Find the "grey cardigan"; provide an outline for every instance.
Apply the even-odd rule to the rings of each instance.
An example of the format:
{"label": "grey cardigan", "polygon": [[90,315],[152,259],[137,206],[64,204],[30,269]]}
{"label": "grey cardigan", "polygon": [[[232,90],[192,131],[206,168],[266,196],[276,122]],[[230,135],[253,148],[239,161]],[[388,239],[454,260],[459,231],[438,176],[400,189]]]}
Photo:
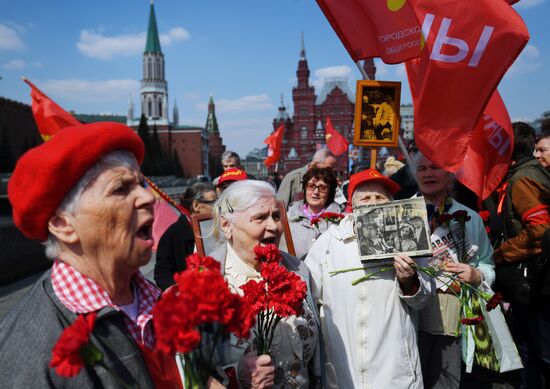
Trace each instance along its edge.
{"label": "grey cardigan", "polygon": [[[63,378],[58,376],[53,369],[49,368],[53,347],[62,331],[76,319],[76,315],[67,309],[58,299],[53,290],[49,270],[36,283],[31,289],[10,311],[0,324],[0,385],[5,388],[117,388],[117,384],[103,367],[85,368],[74,378]],[[102,351],[105,363],[111,368],[128,384],[139,385],[140,388],[155,388],[140,351],[127,329],[121,313],[112,308],[107,307],[99,311],[90,341]]]}

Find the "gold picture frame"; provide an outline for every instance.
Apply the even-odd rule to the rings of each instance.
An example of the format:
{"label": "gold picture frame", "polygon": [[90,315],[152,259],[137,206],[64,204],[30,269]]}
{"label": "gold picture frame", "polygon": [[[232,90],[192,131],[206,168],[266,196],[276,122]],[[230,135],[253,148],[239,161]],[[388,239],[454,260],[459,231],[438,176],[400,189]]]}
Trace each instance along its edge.
{"label": "gold picture frame", "polygon": [[353,145],[358,146],[381,147],[397,147],[399,132],[401,82],[380,81],[372,80],[358,80],[356,90],[355,123]]}

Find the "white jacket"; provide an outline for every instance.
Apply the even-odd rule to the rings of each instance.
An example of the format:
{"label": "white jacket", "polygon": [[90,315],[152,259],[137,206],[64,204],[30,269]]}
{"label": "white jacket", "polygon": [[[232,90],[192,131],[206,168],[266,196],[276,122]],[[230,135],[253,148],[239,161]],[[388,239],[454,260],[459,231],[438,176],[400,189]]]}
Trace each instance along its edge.
{"label": "white jacket", "polygon": [[345,216],[339,225],[333,225],[313,244],[305,261],[311,272],[313,297],[322,305],[322,326],[328,360],[326,367],[327,387],[342,388],[419,388],[423,388],[423,383],[417,344],[417,337],[411,309],[420,309],[434,291],[435,287],[432,280],[423,274],[419,274],[420,288],[414,296],[403,295],[393,269],[379,274],[355,286],[350,283],[368,273],[374,272],[377,268],[339,274],[331,276],[329,272],[341,269],[362,267],[357,239],[353,229],[353,214]]}

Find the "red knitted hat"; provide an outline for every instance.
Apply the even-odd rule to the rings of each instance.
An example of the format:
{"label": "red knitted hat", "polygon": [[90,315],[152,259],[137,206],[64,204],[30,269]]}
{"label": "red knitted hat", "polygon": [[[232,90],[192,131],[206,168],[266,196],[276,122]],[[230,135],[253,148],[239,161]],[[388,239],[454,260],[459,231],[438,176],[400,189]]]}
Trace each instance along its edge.
{"label": "red knitted hat", "polygon": [[224,182],[233,181],[237,181],[249,179],[245,171],[241,169],[237,168],[231,168],[227,170],[220,176],[220,177],[218,181],[218,186]]}
{"label": "red knitted hat", "polygon": [[8,184],[8,196],[13,208],[13,219],[15,224],[28,238],[44,241],[48,236],[48,221],[68,193],[86,172],[104,155],[115,150],[127,150],[134,154],[139,164],[143,161],[145,149],[143,143],[137,134],[128,127],[119,123],[102,122],[63,128],[50,141],[30,150],[19,159]]}
{"label": "red knitted hat", "polygon": [[348,193],[348,201],[350,204],[354,192],[357,187],[361,184],[368,182],[378,182],[382,184],[386,188],[387,188],[392,195],[396,193],[402,189],[399,184],[381,174],[381,173],[374,169],[368,169],[352,175],[349,180]]}

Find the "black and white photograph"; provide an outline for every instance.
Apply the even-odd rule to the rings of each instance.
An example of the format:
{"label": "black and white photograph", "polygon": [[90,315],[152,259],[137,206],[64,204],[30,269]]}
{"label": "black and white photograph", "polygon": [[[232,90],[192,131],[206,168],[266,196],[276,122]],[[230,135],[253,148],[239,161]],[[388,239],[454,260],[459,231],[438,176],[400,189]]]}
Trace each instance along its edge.
{"label": "black and white photograph", "polygon": [[426,207],[423,196],[411,199],[401,200],[375,206],[365,206],[353,208],[356,222],[360,253],[362,261],[381,260],[391,258],[397,253],[404,253],[412,257],[419,256],[430,256],[432,252],[430,241]]}

